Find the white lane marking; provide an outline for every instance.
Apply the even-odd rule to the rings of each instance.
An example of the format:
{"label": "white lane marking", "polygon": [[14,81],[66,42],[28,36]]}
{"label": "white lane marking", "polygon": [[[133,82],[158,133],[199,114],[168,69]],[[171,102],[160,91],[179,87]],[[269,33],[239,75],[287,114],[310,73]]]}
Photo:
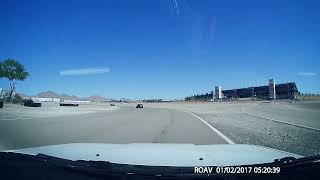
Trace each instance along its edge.
{"label": "white lane marking", "polygon": [[[317,131],[320,131],[320,129],[306,126],[301,125],[293,123],[286,122],[284,121],[278,120],[271,118],[261,116],[250,113],[246,111],[242,108],[240,109],[242,112],[255,117],[268,120],[276,122],[285,124],[289,125],[293,125],[294,126],[303,128]],[[258,104],[258,103],[251,106],[252,107],[257,106]]]}
{"label": "white lane marking", "polygon": [[218,130],[212,126],[210,124],[200,117],[190,112],[184,110],[180,110],[191,115],[199,119],[200,120],[210,128],[214,131],[222,138],[230,144],[235,144],[235,143],[223,134]]}

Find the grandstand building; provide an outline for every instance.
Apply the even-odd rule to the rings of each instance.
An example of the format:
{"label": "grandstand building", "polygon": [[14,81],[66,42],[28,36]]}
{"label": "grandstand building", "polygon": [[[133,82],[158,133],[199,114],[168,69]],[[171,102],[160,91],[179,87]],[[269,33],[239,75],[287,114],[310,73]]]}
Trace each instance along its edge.
{"label": "grandstand building", "polygon": [[[267,99],[295,99],[297,95],[298,94],[299,94],[296,84],[293,82],[278,84],[275,83],[274,79],[270,79],[269,81],[269,85],[253,87],[242,88],[236,89],[223,90],[221,86],[216,86],[214,90],[210,93],[203,94],[186,97],[185,100],[200,100],[221,99],[233,99],[246,98]],[[215,92],[215,94],[212,93]]]}
{"label": "grandstand building", "polygon": [[223,93],[224,98],[248,98],[253,97],[251,98],[266,99],[295,99],[296,96],[298,92],[296,85],[294,82],[290,82],[292,83],[276,84],[275,85],[270,92],[269,86],[264,86],[252,87],[237,89],[226,90],[222,90],[222,95]]}

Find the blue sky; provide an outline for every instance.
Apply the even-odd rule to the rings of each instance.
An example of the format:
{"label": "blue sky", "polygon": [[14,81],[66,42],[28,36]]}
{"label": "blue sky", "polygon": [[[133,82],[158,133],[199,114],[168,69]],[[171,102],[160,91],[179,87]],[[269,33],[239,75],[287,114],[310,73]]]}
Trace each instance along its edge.
{"label": "blue sky", "polygon": [[[116,98],[180,98],[197,93],[211,91],[216,84],[221,85],[224,89],[266,84],[269,78],[275,78],[276,82],[296,81],[299,91],[315,93],[320,92],[319,62],[320,52],[320,20],[319,1],[269,0],[233,0],[210,0],[175,0],[156,0],[152,1],[94,0],[31,0],[27,1],[1,0],[0,13],[0,59],[15,58],[25,65],[31,76],[25,82],[19,82],[17,86],[19,92],[33,94],[48,90],[81,96],[96,94]],[[8,88],[8,82],[1,78],[0,87]]]}

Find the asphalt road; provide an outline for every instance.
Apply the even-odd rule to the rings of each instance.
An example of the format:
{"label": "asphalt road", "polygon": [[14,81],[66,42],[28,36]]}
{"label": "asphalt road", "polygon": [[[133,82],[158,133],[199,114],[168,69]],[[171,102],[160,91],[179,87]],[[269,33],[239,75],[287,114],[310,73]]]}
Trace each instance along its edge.
{"label": "asphalt road", "polygon": [[[278,101],[270,103],[244,102],[198,103],[145,103],[143,109],[136,109],[134,104],[128,104],[115,107],[111,107],[107,104],[84,104],[77,107],[61,107],[56,104],[44,103],[42,108],[30,108],[21,106],[7,105],[0,111],[0,150],[16,149],[48,145],[68,143],[179,143],[206,144],[215,144],[228,143],[260,145],[301,155],[320,155],[320,133],[319,129],[320,102],[305,102],[291,103]],[[301,126],[311,127],[316,129],[305,128]]]}
{"label": "asphalt road", "polygon": [[40,116],[32,118],[26,118],[14,117],[14,112],[9,119],[5,119],[4,115],[9,109],[2,108],[0,114],[0,150],[16,149],[67,143],[75,143],[79,142],[84,143],[181,143],[204,144],[225,144],[229,143],[208,126],[195,116],[179,110],[169,109],[149,108],[137,109],[133,107],[123,107],[114,111],[106,111],[100,110],[93,113],[89,113],[54,116]]}

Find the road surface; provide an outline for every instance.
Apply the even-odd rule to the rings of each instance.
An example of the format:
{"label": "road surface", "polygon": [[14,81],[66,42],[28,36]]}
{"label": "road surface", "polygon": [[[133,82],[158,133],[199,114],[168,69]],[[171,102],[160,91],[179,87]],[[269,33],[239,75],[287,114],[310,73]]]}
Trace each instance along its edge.
{"label": "road surface", "polygon": [[307,102],[292,103],[276,101],[271,103],[247,102],[232,102],[190,103],[186,102],[172,103],[145,103],[143,109],[136,109],[134,104],[117,104],[116,108],[102,103],[82,104],[78,107],[61,107],[57,104],[43,103],[42,108],[32,108],[6,104],[4,108],[0,110],[0,150],[5,150],[66,143],[181,143],[204,144],[220,144],[224,143],[249,144],[264,146],[306,156],[320,154],[320,131],[304,127],[319,128],[320,102],[311,103]]}
{"label": "road surface", "polygon": [[[229,143],[198,118],[188,113],[179,110],[169,109],[149,108],[137,109],[133,107],[122,107],[115,111],[106,111],[100,110],[94,113],[74,114],[50,117],[38,116],[34,118],[27,118],[16,117],[5,118],[3,112],[0,118],[0,150],[16,149],[58,144],[82,142],[80,143],[181,143],[204,144],[224,144]],[[2,111],[6,111],[5,107]]]}

